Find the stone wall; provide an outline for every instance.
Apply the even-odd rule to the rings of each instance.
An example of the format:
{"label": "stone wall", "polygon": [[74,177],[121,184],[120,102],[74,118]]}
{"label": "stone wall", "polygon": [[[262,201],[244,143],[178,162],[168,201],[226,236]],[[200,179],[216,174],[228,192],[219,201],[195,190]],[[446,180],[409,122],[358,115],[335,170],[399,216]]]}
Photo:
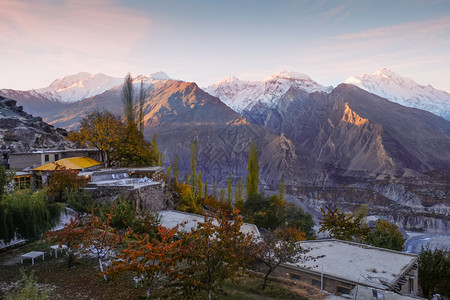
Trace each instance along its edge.
{"label": "stone wall", "polygon": [[104,186],[89,188],[85,190],[92,195],[95,201],[108,204],[112,203],[120,197],[126,200],[133,205],[138,213],[146,211],[153,211],[151,212],[167,209],[174,209],[174,204],[171,195],[167,190],[163,182],[162,184],[149,185],[139,188],[132,188],[125,186]]}

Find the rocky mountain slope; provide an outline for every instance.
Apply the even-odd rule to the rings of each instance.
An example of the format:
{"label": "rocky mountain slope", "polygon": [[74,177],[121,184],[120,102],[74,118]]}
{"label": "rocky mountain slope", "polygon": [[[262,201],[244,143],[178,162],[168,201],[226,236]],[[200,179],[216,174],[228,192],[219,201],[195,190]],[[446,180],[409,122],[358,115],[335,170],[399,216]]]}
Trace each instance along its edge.
{"label": "rocky mountain slope", "polygon": [[391,101],[408,107],[412,107],[428,111],[440,116],[450,121],[450,94],[444,91],[433,88],[431,85],[424,86],[419,84],[408,78],[402,77],[388,69],[384,68],[372,74],[365,74],[361,76],[348,78],[345,83],[353,84],[369,92],[387,99]]}
{"label": "rocky mountain slope", "polygon": [[23,111],[23,107],[15,105],[17,101],[0,96],[0,140],[1,150],[7,150],[15,152],[23,152],[35,150],[50,149],[58,149],[73,148],[73,144],[66,140],[67,132],[66,130],[54,127],[42,121],[42,118],[33,116]]}
{"label": "rocky mountain slope", "polygon": [[[158,141],[169,162],[176,152],[186,164],[183,168],[188,169],[190,142],[198,139],[200,164],[205,172],[216,178],[225,178],[230,172],[237,177],[246,175],[246,156],[250,143],[254,142],[260,149],[263,174],[262,178],[268,184],[284,177],[287,183],[328,184],[421,175],[431,170],[437,170],[449,167],[450,130],[448,121],[421,110],[405,107],[382,98],[349,84],[342,84],[334,89],[320,85],[305,75],[291,72],[281,72],[261,82],[242,81],[232,78],[210,87],[206,90],[220,97],[215,97],[202,90],[194,83],[171,80],[163,73],[136,77],[133,82],[137,90],[143,79],[147,92],[144,110],[145,116],[146,135],[149,139],[155,131],[158,135]],[[102,93],[67,105],[59,112],[55,112],[44,119],[55,126],[74,129],[80,119],[93,110],[107,109],[114,113],[122,114],[122,104],[120,96],[121,85],[117,85]]]}

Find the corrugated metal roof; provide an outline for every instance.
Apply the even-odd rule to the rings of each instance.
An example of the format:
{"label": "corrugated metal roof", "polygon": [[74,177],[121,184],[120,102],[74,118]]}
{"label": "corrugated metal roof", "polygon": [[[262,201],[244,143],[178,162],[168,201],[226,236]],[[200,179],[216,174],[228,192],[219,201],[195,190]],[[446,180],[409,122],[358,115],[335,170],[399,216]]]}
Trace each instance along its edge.
{"label": "corrugated metal roof", "polygon": [[37,171],[50,171],[55,170],[58,166],[61,168],[71,169],[75,170],[79,170],[91,167],[102,163],[90,158],[86,157],[70,157],[72,158],[67,158],[63,159],[41,166],[32,170]]}

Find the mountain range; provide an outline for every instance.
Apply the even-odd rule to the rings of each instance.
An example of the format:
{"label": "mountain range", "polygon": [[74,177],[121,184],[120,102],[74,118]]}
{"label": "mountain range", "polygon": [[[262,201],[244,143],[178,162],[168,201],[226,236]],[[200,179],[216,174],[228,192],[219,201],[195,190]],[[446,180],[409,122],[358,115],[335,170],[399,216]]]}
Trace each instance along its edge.
{"label": "mountain range", "polygon": [[[165,154],[166,162],[170,162],[175,152],[180,156],[181,170],[188,170],[190,143],[194,139],[198,141],[199,168],[210,181],[214,179],[224,182],[229,173],[237,179],[245,177],[247,153],[251,142],[257,145],[261,155],[260,166],[262,183],[275,186],[282,177],[289,184],[338,184],[344,182],[388,179],[422,175],[434,170],[449,170],[450,163],[450,122],[437,115],[447,116],[449,101],[445,92],[418,85],[411,80],[403,78],[384,68],[370,76],[353,77],[346,80],[355,84],[343,83],[334,88],[321,85],[306,75],[293,72],[281,72],[261,81],[241,81],[233,76],[201,90],[194,82],[185,82],[171,79],[162,72],[134,78],[133,83],[137,89],[143,80],[146,89],[145,116],[145,134],[148,139],[157,132],[159,146]],[[68,129],[75,129],[80,119],[92,110],[106,109],[118,114],[122,113],[121,90],[121,79],[98,74],[79,73],[53,82],[49,87],[30,91],[0,90],[0,95],[14,99],[30,113],[41,116],[50,124]],[[422,110],[425,108],[433,109],[435,114]],[[419,106],[423,108],[418,109],[405,106]]]}

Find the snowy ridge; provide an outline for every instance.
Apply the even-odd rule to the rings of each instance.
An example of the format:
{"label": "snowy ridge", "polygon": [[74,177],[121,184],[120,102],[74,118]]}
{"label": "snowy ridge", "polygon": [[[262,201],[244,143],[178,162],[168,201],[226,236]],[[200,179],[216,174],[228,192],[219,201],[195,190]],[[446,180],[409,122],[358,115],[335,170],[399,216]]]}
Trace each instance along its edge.
{"label": "snowy ridge", "polygon": [[319,92],[330,92],[333,88],[323,86],[314,81],[307,75],[299,73],[286,71],[275,74],[261,81],[242,81],[233,76],[225,79],[206,88],[205,91],[212,95],[217,97],[235,111],[240,112],[250,109],[259,102],[263,103],[271,107],[275,107],[278,103],[279,98],[283,96],[292,87],[302,90],[308,93]]}
{"label": "snowy ridge", "polygon": [[419,84],[408,78],[402,77],[388,69],[384,68],[370,75],[366,74],[358,77],[349,77],[344,83],[352,84],[360,88],[396,103],[409,107],[425,110],[442,117],[450,121],[450,94],[441,90],[435,89],[430,85],[424,86]]}
{"label": "snowy ridge", "polygon": [[57,79],[51,83],[49,87],[33,90],[36,94],[40,94],[46,98],[63,102],[76,102],[102,93],[123,82],[122,78],[109,77],[103,74],[99,74],[91,75],[90,73],[83,72],[76,74],[67,76],[61,79]]}
{"label": "snowy ridge", "polygon": [[[67,76],[61,79],[54,80],[48,87],[26,91],[21,91],[21,93],[27,97],[34,97],[47,99],[53,101],[67,103],[71,103],[83,100],[103,93],[114,88],[120,88],[124,79],[122,78],[111,77],[103,74],[97,74],[93,75],[86,72],[81,72],[77,74]],[[146,87],[153,85],[155,82],[163,80],[171,80],[164,72],[157,72],[146,76],[140,75],[133,78],[133,85],[138,89],[142,79]],[[0,91],[14,99],[14,90],[0,90]]]}

